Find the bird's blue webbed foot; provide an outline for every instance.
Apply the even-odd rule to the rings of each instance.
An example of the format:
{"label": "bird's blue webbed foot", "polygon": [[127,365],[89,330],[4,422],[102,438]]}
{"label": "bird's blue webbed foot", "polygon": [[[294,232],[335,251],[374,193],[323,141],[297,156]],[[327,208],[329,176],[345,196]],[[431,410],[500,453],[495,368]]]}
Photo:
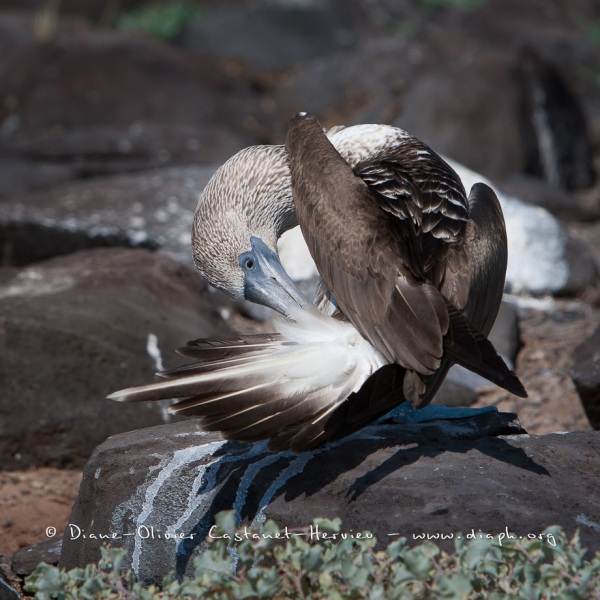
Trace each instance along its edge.
{"label": "bird's blue webbed foot", "polygon": [[379,423],[395,423],[399,424],[408,423],[417,423],[439,419],[455,419],[468,418],[491,412],[497,411],[496,406],[491,406],[479,408],[449,407],[441,405],[429,405],[417,410],[412,408],[412,402],[406,401],[395,408],[377,421]]}

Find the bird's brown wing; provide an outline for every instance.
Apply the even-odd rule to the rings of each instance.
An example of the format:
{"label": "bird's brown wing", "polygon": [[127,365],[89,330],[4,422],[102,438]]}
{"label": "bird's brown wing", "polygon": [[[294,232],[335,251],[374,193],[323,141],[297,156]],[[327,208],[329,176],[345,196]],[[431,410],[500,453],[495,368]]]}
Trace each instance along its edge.
{"label": "bird's brown wing", "polygon": [[290,123],[286,145],[290,159],[293,191],[298,221],[319,272],[343,313],[357,329],[386,359],[407,369],[404,381],[404,395],[418,405],[427,394],[427,383],[442,366],[442,357],[455,361],[505,387],[510,373],[489,342],[452,302],[468,303],[469,279],[464,273],[445,288],[455,288],[451,300],[443,295],[447,265],[455,263],[459,271],[463,257],[452,248],[462,246],[467,218],[466,200],[458,176],[438,156],[426,149],[434,163],[427,176],[428,163],[406,166],[399,160],[380,160],[377,167],[362,166],[361,173],[371,183],[357,176],[328,140],[314,117],[301,113]]}
{"label": "bird's brown wing", "polygon": [[469,218],[465,231],[464,242],[449,257],[446,276],[441,291],[447,297],[463,312],[473,326],[485,335],[489,334],[497,315],[502,298],[508,259],[507,241],[505,224],[500,204],[496,195],[490,187],[482,183],[477,183],[472,188],[468,198]]}
{"label": "bird's brown wing", "polygon": [[380,155],[376,154],[354,165],[353,170],[368,186],[380,207],[401,220],[410,219],[414,224],[423,267],[429,280],[438,284],[443,276],[443,267],[447,251],[461,241],[468,218],[468,209],[465,191],[459,178],[452,168],[432,150],[418,139],[405,134],[401,142],[382,149]]}
{"label": "bird's brown wing", "polygon": [[418,240],[419,231],[412,218],[408,218],[402,202],[385,207],[386,197],[372,190],[360,177],[355,176],[350,167],[336,151],[312,117],[300,115],[290,125],[287,142],[297,217],[310,251],[322,277],[345,316],[388,360],[421,374],[432,375],[439,366],[443,351],[443,338],[449,326],[446,302],[433,284],[427,281]]}

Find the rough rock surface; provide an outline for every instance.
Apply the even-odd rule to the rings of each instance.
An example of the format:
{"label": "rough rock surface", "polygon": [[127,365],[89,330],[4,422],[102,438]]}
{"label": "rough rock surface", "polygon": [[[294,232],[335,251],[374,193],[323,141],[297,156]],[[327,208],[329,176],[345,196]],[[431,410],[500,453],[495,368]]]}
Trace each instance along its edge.
{"label": "rough rock surface", "polygon": [[12,563],[12,569],[14,573],[20,576],[25,576],[30,574],[42,562],[56,565],[60,559],[62,547],[62,538],[59,536],[29,547],[23,548],[14,553]]}
{"label": "rough rock surface", "polygon": [[0,379],[3,385],[0,400],[0,451],[5,469],[50,464],[82,464],[96,446],[113,433],[165,422],[164,407],[154,404],[122,405],[106,400],[106,395],[120,388],[152,381],[156,371],[180,363],[182,359],[172,351],[191,339],[226,334],[229,330],[212,311],[205,292],[205,286],[197,274],[165,257],[143,250],[95,249],[35,264],[23,270],[5,269],[0,271]]}
{"label": "rough rock surface", "polygon": [[[337,2],[272,4],[260,6],[226,6],[214,8],[197,20],[186,25],[179,42],[183,47],[197,54],[234,60],[255,71],[282,71],[308,62],[315,58],[347,49],[357,43],[357,34],[352,25],[352,12],[347,2]],[[311,43],[306,45],[306,31],[310,31]],[[226,41],[223,35],[223,30],[227,31]]]}
{"label": "rough rock surface", "polygon": [[[574,5],[558,2],[549,7],[512,0],[491,0],[470,9],[438,5],[437,9],[419,2],[370,2],[359,18],[377,27],[379,35],[364,36],[363,44],[343,53],[316,59],[284,80],[278,89],[275,113],[283,126],[290,112],[301,110],[315,111],[330,125],[341,120],[348,122],[391,122],[422,136],[427,143],[492,178],[503,177],[524,169],[528,161],[525,134],[531,121],[538,117],[522,98],[530,82],[519,76],[524,47],[532,48],[562,76],[573,97],[590,120],[597,119],[598,96],[585,77],[573,76],[578,68],[591,70],[598,67],[598,53],[590,39],[582,34],[582,22],[573,18]],[[543,107],[551,122],[565,116],[560,105],[557,116],[549,106]],[[580,16],[593,10],[590,1],[577,1]],[[543,96],[553,96],[554,88],[538,78]],[[560,127],[547,129],[553,139],[561,137]],[[579,137],[586,138],[585,130]]]}
{"label": "rough rock surface", "polygon": [[0,600],[19,600],[21,597],[10,581],[5,571],[9,571],[9,560],[0,555]]}
{"label": "rough rock surface", "polygon": [[162,168],[138,173],[99,177],[58,187],[50,190],[17,197],[0,202],[0,234],[5,239],[1,251],[3,264],[23,264],[88,247],[107,245],[142,246],[160,249],[182,263],[192,264],[191,251],[191,224],[200,193],[216,169],[216,165]]}
{"label": "rough rock surface", "polygon": [[528,175],[516,174],[509,178],[498,181],[500,189],[507,195],[518,198],[525,199],[528,204],[539,206],[545,209],[558,219],[564,222],[596,220],[600,214],[600,206],[595,206],[596,202],[586,202],[586,198],[580,198],[558,187],[552,185],[536,177]]}
{"label": "rough rock surface", "polygon": [[600,311],[584,302],[564,299],[542,298],[516,298],[512,296],[510,302],[516,302],[519,312],[519,330],[523,345],[517,359],[516,370],[528,392],[528,398],[520,398],[498,387],[489,388],[481,394],[475,406],[496,406],[500,411],[517,413],[524,427],[531,433],[544,434],[556,431],[589,430],[590,426],[571,376],[575,349],[600,325]]}
{"label": "rough rock surface", "polygon": [[591,425],[596,430],[600,429],[600,327],[576,349],[574,357],[574,364],[572,372],[572,377],[584,408]]}
{"label": "rough rock surface", "polygon": [[241,120],[237,119],[239,102],[249,112],[252,102],[243,83],[232,80],[214,62],[188,56],[149,38],[132,36],[110,31],[94,30],[81,35],[64,35],[46,44],[33,44],[21,47],[10,53],[0,67],[0,96],[5,98],[0,151],[35,160],[71,161],[80,175],[86,175],[163,165],[176,161],[192,162],[224,160],[252,140]]}
{"label": "rough rock surface", "polygon": [[282,526],[308,526],[316,516],[341,517],[345,532],[372,530],[384,544],[395,534],[409,537],[423,533],[504,532],[506,528],[518,535],[539,535],[547,525],[559,523],[570,533],[580,527],[583,544],[594,550],[600,548],[595,528],[600,502],[594,491],[600,471],[596,432],[579,432],[541,436],[518,435],[488,437],[519,430],[511,420],[515,415],[488,413],[472,419],[427,422],[416,425],[376,425],[318,451],[296,455],[288,453],[268,454],[263,443],[248,444],[219,441],[218,437],[198,431],[193,421],[152,428],[112,437],[96,450],[86,467],[80,491],[65,532],[61,565],[68,568],[96,559],[102,536],[113,536],[110,543],[126,547],[133,570],[143,581],[157,580],[172,568],[185,573],[211,526],[215,512],[234,508],[239,519],[259,523],[265,518],[273,518]]}

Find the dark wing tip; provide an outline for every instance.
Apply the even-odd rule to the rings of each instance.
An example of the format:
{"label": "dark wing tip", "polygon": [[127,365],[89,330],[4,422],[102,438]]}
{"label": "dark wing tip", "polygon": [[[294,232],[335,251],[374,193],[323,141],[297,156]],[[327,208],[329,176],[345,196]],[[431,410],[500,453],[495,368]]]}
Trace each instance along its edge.
{"label": "dark wing tip", "polygon": [[508,376],[504,382],[503,388],[519,397],[523,398],[527,398],[528,394],[524,386],[514,371],[510,371]]}
{"label": "dark wing tip", "polygon": [[482,182],[477,182],[472,185],[471,189],[470,194],[486,194],[495,198],[497,198],[496,194],[492,188],[488,185]]}

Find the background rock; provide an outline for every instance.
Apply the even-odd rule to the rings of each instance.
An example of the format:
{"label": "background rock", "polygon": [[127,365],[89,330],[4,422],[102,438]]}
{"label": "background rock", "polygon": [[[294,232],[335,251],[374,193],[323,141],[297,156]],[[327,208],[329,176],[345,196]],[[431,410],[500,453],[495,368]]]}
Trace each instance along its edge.
{"label": "background rock", "polygon": [[77,176],[76,169],[70,165],[54,163],[50,161],[30,161],[21,159],[5,158],[0,158],[0,171],[4,175],[0,181],[0,197],[16,195],[45,187],[49,187],[70,181]]}
{"label": "background rock", "polygon": [[576,349],[574,360],[574,364],[572,372],[572,378],[590,423],[595,430],[600,429],[600,327]]}
{"label": "background rock", "polygon": [[[352,9],[344,2],[320,2],[303,3],[275,3],[259,5],[229,6],[211,8],[198,19],[187,24],[178,42],[184,48],[200,55],[237,61],[253,71],[282,71],[310,61],[315,58],[346,49],[356,44],[357,35],[353,28]],[[307,32],[310,32],[310,44],[306,44]],[[227,30],[227,36],[222,35]]]}
{"label": "background rock", "polygon": [[385,36],[381,38],[368,39],[359,45],[344,52],[317,58],[300,70],[283,79],[273,92],[273,103],[266,106],[278,134],[282,137],[291,115],[301,111],[307,111],[317,115],[325,127],[331,127],[337,124],[352,124],[376,122],[390,122],[396,115],[412,73],[423,62],[419,46],[413,47],[407,39]]}
{"label": "background rock", "polygon": [[[193,422],[179,423],[116,436],[97,449],[86,468],[79,496],[69,520],[75,527],[66,530],[61,565],[68,568],[96,559],[101,540],[90,539],[92,534],[116,535],[112,543],[126,547],[134,571],[144,581],[160,579],[171,568],[185,573],[219,510],[234,508],[238,518],[259,523],[271,517],[284,527],[308,526],[316,516],[341,517],[344,532],[373,530],[382,545],[390,542],[393,534],[409,537],[423,533],[505,532],[505,528],[518,535],[538,535],[550,524],[561,524],[569,534],[579,527],[583,544],[593,551],[599,548],[594,522],[600,502],[593,492],[600,468],[596,447],[598,434],[585,432],[560,435],[491,437],[485,435],[510,431],[510,416],[492,412],[470,420],[435,421],[414,425],[369,427],[351,437],[314,452],[297,455],[266,453],[264,444],[245,444],[219,441],[215,436],[198,432]],[[183,533],[186,538],[176,542],[174,535]]]}
{"label": "background rock", "polygon": [[[427,143],[439,153],[447,154],[460,163],[491,178],[502,177],[521,169],[524,159],[522,155],[517,106],[517,89],[512,80],[511,66],[503,56],[478,54],[467,62],[459,62],[451,67],[443,63],[436,69],[418,78],[405,95],[402,110],[392,123],[406,129]],[[467,123],[477,123],[477,127],[471,127]],[[503,148],[503,152],[497,152],[499,147]],[[500,88],[504,93],[498,94]]]}
{"label": "background rock", "polygon": [[16,49],[0,67],[0,97],[5,98],[0,151],[29,159],[73,163],[79,175],[85,175],[151,167],[173,162],[222,161],[252,141],[240,119],[236,119],[237,107],[242,106],[249,111],[252,100],[244,84],[231,79],[214,62],[183,55],[168,47],[150,39],[111,32],[93,31],[80,35],[66,35],[44,45],[33,44]]}
{"label": "background rock", "polygon": [[52,538],[36,545],[18,550],[13,556],[12,565],[12,571],[18,575],[23,576],[31,574],[41,562],[57,565],[59,561],[62,549],[62,537]]}
{"label": "background rock", "polygon": [[[62,14],[82,16],[94,21],[100,21],[107,8],[107,4],[106,0],[87,0],[83,3],[78,0],[61,0],[61,4],[60,9]],[[39,9],[43,4],[38,0],[0,0],[0,8],[5,9],[23,9],[32,10]],[[130,9],[143,4],[146,0],[119,0],[123,10]]]}
{"label": "background rock", "polygon": [[498,186],[502,192],[509,196],[525,199],[527,203],[544,208],[556,218],[567,222],[593,220],[600,214],[591,207],[587,206],[575,195],[535,177],[521,174],[514,174],[508,179],[498,180]]}
{"label": "background rock", "polygon": [[[5,59],[13,56],[24,47],[29,46],[35,41],[35,12],[26,8],[22,2],[16,0],[15,5],[6,7],[4,0],[0,0],[0,51]],[[87,20],[72,16],[63,15],[57,24],[57,34],[62,36],[80,35],[91,30]],[[32,1],[39,6],[38,0]]]}
{"label": "background rock", "polygon": [[21,596],[13,586],[9,580],[5,571],[11,562],[0,554],[0,600],[19,600]]}
{"label": "background rock", "polygon": [[4,469],[29,467],[35,465],[82,465],[95,446],[112,434],[133,428],[166,422],[164,406],[155,404],[123,405],[106,400],[104,396],[118,389],[152,381],[155,371],[183,362],[173,351],[191,339],[227,334],[229,330],[211,309],[203,283],[195,273],[168,259],[143,250],[97,249],[82,252],[36,264],[22,270],[12,269],[1,271],[0,304],[0,380],[4,383],[0,403],[0,449]]}
{"label": "background rock", "polygon": [[[191,247],[191,224],[200,193],[217,167],[212,165],[159,168],[138,173],[99,177],[0,202],[0,234],[4,237],[2,263],[18,265],[89,247],[115,245],[158,248],[181,262],[192,266]],[[40,245],[40,238],[47,239],[46,243]]]}

